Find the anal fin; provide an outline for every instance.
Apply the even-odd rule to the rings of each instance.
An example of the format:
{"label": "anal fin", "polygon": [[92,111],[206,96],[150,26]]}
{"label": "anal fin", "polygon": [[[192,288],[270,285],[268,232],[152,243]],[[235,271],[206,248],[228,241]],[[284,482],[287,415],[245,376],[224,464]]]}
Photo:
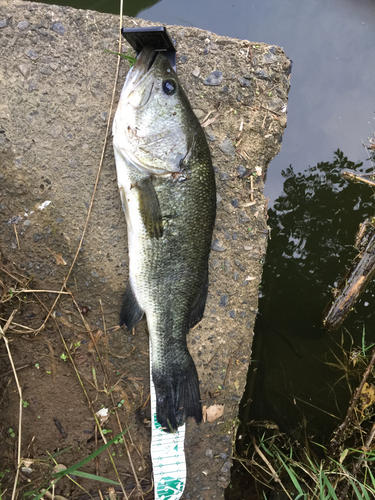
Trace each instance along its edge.
{"label": "anal fin", "polygon": [[144,313],[140,307],[132,290],[129,281],[126,288],[126,289],[120,314],[119,325],[121,326],[125,325],[128,330],[132,330],[139,322],[142,318]]}
{"label": "anal fin", "polygon": [[206,277],[202,287],[197,295],[192,307],[190,314],[189,321],[189,329],[197,325],[201,320],[203,316],[208,293],[208,272],[206,272]]}

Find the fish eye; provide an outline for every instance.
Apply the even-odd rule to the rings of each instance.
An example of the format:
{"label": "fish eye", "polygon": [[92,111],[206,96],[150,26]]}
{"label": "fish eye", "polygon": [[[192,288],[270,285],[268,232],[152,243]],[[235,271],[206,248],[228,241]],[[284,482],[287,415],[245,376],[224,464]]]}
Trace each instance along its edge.
{"label": "fish eye", "polygon": [[169,79],[163,81],[162,86],[163,92],[167,95],[171,95],[175,93],[176,89],[176,85],[174,81]]}

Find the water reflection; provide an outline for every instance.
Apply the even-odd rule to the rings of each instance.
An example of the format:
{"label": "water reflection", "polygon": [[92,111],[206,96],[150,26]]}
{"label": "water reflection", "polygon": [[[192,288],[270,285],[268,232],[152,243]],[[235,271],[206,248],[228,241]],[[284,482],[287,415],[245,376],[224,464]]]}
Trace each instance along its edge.
{"label": "water reflection", "polygon": [[[119,1],[110,0],[38,0],[39,3],[54,4],[69,6],[79,9],[92,10],[105,13],[119,14]],[[126,0],[124,3],[124,15],[132,17],[136,17],[141,12],[146,9],[147,9],[161,1],[162,0]]]}
{"label": "water reflection", "polygon": [[[362,164],[350,162],[339,149],[331,162],[325,162],[296,174],[291,167],[282,173],[284,180],[283,192],[269,211],[269,224],[272,229],[272,238],[269,244],[260,295],[259,312],[256,324],[252,369],[249,373],[248,390],[243,402],[252,397],[253,403],[244,407],[244,419],[264,419],[276,421],[283,430],[290,432],[298,431],[304,415],[307,419],[309,432],[327,437],[339,421],[327,416],[301,400],[342,418],[348,399],[346,383],[335,384],[342,374],[333,371],[323,361],[331,357],[330,350],[339,351],[336,344],[341,342],[340,330],[332,337],[320,328],[322,312],[330,296],[330,289],[339,280],[355,253],[352,246],[359,223],[375,212],[371,189],[363,185],[350,183],[341,177],[341,171],[346,168],[362,171]],[[343,325],[360,341],[363,323],[367,323],[367,336],[375,335],[366,306],[366,297],[362,297],[351,317]],[[375,287],[370,285],[365,295],[374,293]]]}

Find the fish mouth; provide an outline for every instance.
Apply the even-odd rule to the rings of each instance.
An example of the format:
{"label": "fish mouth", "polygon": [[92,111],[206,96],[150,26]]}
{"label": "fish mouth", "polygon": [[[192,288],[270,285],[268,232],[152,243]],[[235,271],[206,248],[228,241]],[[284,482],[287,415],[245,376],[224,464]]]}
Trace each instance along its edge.
{"label": "fish mouth", "polygon": [[124,89],[127,89],[126,94],[127,96],[126,101],[135,109],[143,108],[149,101],[153,92],[154,86],[154,79],[150,77],[150,73],[159,54],[151,46],[145,46],[141,51],[138,56],[136,64],[129,71],[125,82]]}
{"label": "fish mouth", "polygon": [[140,78],[141,77],[146,75],[153,65],[156,59],[158,53],[150,46],[145,46],[141,51],[138,56],[137,61],[133,68],[133,71],[139,73]]}
{"label": "fish mouth", "polygon": [[142,49],[137,58],[137,62],[135,64],[130,70],[126,78],[125,85],[128,86],[131,92],[137,89],[141,84],[147,76],[152,68],[157,58],[158,54],[152,47],[147,46]]}

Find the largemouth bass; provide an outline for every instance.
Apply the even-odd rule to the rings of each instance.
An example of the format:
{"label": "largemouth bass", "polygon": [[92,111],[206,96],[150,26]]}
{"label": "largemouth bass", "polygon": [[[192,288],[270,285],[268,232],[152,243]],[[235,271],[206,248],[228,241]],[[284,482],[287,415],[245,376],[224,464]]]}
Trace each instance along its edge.
{"label": "largemouth bass", "polygon": [[216,196],[215,181],[209,149],[205,136],[173,69],[166,57],[149,47],[144,47],[126,77],[113,123],[113,140],[119,189],[127,223],[129,260],[129,279],[120,316],[120,324],[132,329],[145,313],[152,347],[152,375],[157,401],[157,420],[167,432],[177,429],[189,417],[194,417],[198,424],[202,418],[197,370],[187,347],[186,334],[202,319],[208,290],[208,260],[216,209]]}

